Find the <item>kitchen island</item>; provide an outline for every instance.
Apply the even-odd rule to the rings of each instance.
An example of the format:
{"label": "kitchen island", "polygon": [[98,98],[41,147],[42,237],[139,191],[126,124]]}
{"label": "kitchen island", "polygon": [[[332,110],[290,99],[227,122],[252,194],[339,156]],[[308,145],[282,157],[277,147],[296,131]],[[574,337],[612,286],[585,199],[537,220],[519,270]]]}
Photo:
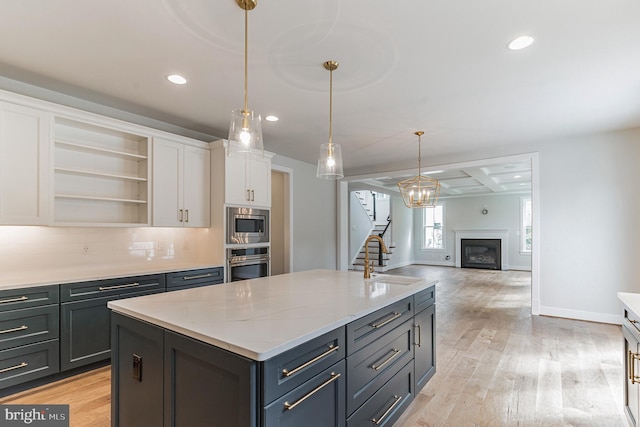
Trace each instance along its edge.
{"label": "kitchen island", "polygon": [[391,426],[435,372],[435,285],[420,278],[380,275],[364,280],[361,273],[321,270],[308,271],[109,302],[112,314],[112,426],[216,426],[357,426],[369,423]]}

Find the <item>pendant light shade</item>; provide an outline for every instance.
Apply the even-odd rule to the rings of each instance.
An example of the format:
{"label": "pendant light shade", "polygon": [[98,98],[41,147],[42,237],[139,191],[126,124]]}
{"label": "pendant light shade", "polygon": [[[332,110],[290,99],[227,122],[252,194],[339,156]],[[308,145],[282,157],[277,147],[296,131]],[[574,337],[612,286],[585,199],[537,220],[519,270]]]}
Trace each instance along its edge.
{"label": "pendant light shade", "polygon": [[334,144],[332,140],[332,72],[338,68],[338,63],[334,61],[327,61],[322,65],[326,70],[330,71],[330,87],[329,110],[329,138],[328,143],[321,144],[320,150],[320,154],[317,166],[317,178],[322,179],[340,179],[344,177],[341,150],[340,144]]}
{"label": "pendant light shade", "polygon": [[261,123],[261,115],[249,109],[248,104],[248,11],[254,9],[257,5],[257,0],[235,0],[240,8],[244,9],[245,13],[244,72],[244,108],[239,110],[233,110],[230,123],[228,140],[229,140],[227,155],[231,155],[234,152],[257,152],[263,156],[264,152]]}
{"label": "pendant light shade", "polygon": [[418,154],[418,175],[402,181],[397,184],[406,207],[412,208],[436,207],[440,190],[440,184],[438,180],[421,174],[421,136],[425,133],[422,131],[418,131],[414,133],[418,136],[419,147]]}

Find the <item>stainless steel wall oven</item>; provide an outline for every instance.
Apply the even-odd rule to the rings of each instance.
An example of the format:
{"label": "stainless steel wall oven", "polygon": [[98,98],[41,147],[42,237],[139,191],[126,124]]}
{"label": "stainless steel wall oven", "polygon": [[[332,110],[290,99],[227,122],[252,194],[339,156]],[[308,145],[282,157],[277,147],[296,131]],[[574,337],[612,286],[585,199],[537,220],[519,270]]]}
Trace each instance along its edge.
{"label": "stainless steel wall oven", "polygon": [[268,246],[261,246],[259,247],[237,248],[231,248],[227,249],[227,278],[228,282],[243,280],[269,276],[270,274],[270,259]]}

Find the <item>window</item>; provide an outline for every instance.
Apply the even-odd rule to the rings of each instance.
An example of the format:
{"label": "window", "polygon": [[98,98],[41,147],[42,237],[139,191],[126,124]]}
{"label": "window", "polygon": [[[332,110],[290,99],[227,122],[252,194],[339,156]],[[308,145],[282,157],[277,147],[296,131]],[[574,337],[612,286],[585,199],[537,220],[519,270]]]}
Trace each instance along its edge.
{"label": "window", "polygon": [[521,250],[522,253],[531,253],[532,245],[532,204],[531,197],[521,197],[521,228],[520,232]]}
{"label": "window", "polygon": [[444,204],[439,204],[433,208],[423,208],[423,215],[424,221],[423,224],[423,249],[444,249]]}

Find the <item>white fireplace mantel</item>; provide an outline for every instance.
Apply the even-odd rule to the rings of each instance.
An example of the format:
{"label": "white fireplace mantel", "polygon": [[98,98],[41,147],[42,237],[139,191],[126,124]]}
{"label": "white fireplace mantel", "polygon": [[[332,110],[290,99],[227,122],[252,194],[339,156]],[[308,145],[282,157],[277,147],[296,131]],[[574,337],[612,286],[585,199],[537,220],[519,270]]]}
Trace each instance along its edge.
{"label": "white fireplace mantel", "polygon": [[461,239],[501,239],[501,270],[509,270],[508,261],[508,245],[509,229],[454,229],[456,246],[455,247],[455,266],[459,268],[461,265]]}

